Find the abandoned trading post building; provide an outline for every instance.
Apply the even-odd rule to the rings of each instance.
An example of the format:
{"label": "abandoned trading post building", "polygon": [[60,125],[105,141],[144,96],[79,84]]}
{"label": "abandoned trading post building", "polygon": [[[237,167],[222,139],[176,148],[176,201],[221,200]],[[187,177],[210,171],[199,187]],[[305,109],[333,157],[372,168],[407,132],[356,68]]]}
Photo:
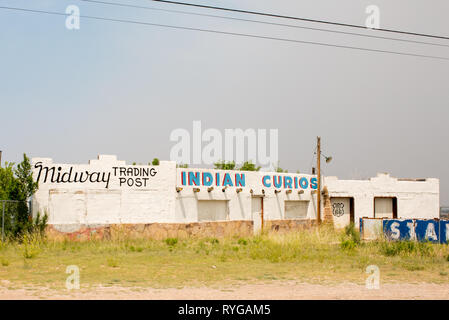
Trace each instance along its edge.
{"label": "abandoned trading post building", "polygon": [[[248,235],[258,231],[262,228],[270,230],[285,230],[308,227],[317,219],[317,179],[316,175],[263,172],[237,171],[189,168],[177,168],[175,162],[162,160],[158,166],[129,165],[111,155],[99,155],[97,160],[90,160],[88,164],[55,164],[50,158],[33,158],[33,177],[40,185],[32,200],[33,216],[39,212],[48,214],[49,233],[54,236],[67,236],[80,238],[107,237],[116,232],[125,232],[154,238],[179,237],[194,235],[217,236],[238,234]],[[336,227],[343,227],[353,222],[357,225],[360,217],[419,218],[433,219],[439,217],[439,179],[396,179],[384,173],[367,180],[340,180],[336,177],[323,177],[322,218],[331,219]]]}

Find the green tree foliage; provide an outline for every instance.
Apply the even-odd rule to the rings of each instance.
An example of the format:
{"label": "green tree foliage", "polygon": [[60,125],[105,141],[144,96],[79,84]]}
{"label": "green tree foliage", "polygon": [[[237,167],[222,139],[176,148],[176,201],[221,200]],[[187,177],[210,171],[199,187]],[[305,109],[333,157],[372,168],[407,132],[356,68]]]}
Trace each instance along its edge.
{"label": "green tree foliage", "polygon": [[16,177],[17,191],[16,200],[21,200],[25,201],[34,194],[38,187],[38,183],[33,181],[31,164],[29,158],[24,153],[23,158],[23,162],[19,163],[17,167],[14,171]]}
{"label": "green tree foliage", "polygon": [[282,169],[279,165],[279,161],[277,164],[277,165],[274,166],[275,172],[280,173],[288,173],[288,170],[286,170]]}
{"label": "green tree foliage", "polygon": [[219,162],[214,163],[215,169],[226,170],[234,170],[236,165],[234,161],[228,162],[223,161],[219,161]]}
{"label": "green tree foliage", "polygon": [[0,200],[14,200],[11,202],[5,202],[5,234],[20,238],[23,234],[36,231],[42,233],[45,228],[48,218],[46,214],[42,217],[39,213],[34,220],[30,215],[28,203],[29,198],[34,194],[38,187],[37,182],[34,182],[32,175],[32,167],[29,159],[24,153],[23,161],[14,168],[14,163],[5,163],[4,167],[0,167]]}
{"label": "green tree foliage", "polygon": [[2,168],[0,163],[0,200],[5,200],[12,199],[15,197],[17,185],[16,186],[16,181],[14,176],[14,172],[13,168],[14,164],[5,162],[5,166],[3,167]]}
{"label": "green tree foliage", "polygon": [[160,162],[158,158],[154,158],[152,162],[153,167],[154,166],[158,166]]}
{"label": "green tree foliage", "polygon": [[259,171],[261,167],[259,166],[257,166],[250,161],[247,161],[243,163],[243,165],[237,170],[246,171]]}

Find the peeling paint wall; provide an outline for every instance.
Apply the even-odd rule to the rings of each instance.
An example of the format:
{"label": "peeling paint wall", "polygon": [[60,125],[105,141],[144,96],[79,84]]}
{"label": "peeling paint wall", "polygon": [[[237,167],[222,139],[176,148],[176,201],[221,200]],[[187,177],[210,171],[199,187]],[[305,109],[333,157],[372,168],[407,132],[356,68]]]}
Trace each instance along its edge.
{"label": "peeling paint wall", "polygon": [[[286,219],[285,214],[285,201],[308,201],[308,206],[307,213],[304,219],[314,219],[316,216],[316,195],[312,195],[313,188],[308,183],[307,188],[302,188],[299,183],[295,184],[301,177],[308,181],[316,177],[312,175],[304,175],[284,173],[254,172],[250,172],[236,171],[240,174],[245,174],[245,182],[244,186],[238,185],[228,186],[224,189],[223,183],[224,176],[231,171],[207,169],[183,169],[177,168],[177,187],[183,189],[177,192],[176,203],[176,216],[177,220],[187,222],[198,221],[198,200],[202,201],[227,200],[229,208],[229,220],[253,220],[254,214],[260,212],[260,206],[253,208],[252,198],[263,196],[264,220],[279,220]],[[199,185],[188,185],[187,181],[182,182],[183,172],[187,178],[189,173],[198,174],[201,179],[203,173],[208,173],[214,177],[220,176],[218,187],[215,179],[211,185],[203,185],[201,180]],[[274,180],[273,175],[284,183],[285,177],[292,178],[291,188],[283,183],[279,188],[274,187],[272,182],[270,187],[265,186]],[[267,176],[271,178],[265,178],[266,185],[264,185],[263,178]],[[196,188],[199,192],[194,192]]]}
{"label": "peeling paint wall", "polygon": [[[32,158],[34,179],[39,179],[39,189],[33,197],[33,214],[47,212],[52,230],[64,233],[80,232],[80,230],[102,230],[103,226],[116,225],[179,224],[199,223],[200,219],[198,208],[199,202],[203,211],[217,204],[217,209],[210,212],[202,212],[202,216],[218,222],[235,221],[246,221],[251,223],[250,227],[257,231],[261,228],[261,199],[263,199],[263,212],[265,226],[269,229],[287,229],[310,224],[316,217],[316,176],[284,173],[231,171],[189,168],[176,168],[175,162],[163,161],[157,166],[128,165],[114,156],[100,155],[97,160],[92,160],[87,164],[58,164],[47,158]],[[398,218],[437,218],[439,214],[439,181],[435,179],[427,179],[423,181],[402,181],[385,174],[381,174],[369,180],[340,180],[335,177],[325,177],[323,185],[327,186],[331,199],[354,197],[354,217],[357,225],[360,217],[374,217],[374,197],[396,197]],[[299,219],[291,219],[291,215],[286,216],[285,208],[286,204],[295,209],[295,201],[303,201],[297,205],[305,214]],[[334,219],[340,228],[344,225],[338,219]]]}
{"label": "peeling paint wall", "polygon": [[368,180],[340,180],[336,177],[325,177],[324,182],[329,191],[330,197],[354,197],[354,212],[356,225],[359,225],[359,219],[363,217],[374,218],[374,198],[379,197],[397,197],[397,218],[420,218],[431,219],[439,217],[439,180],[434,178],[416,180],[406,179],[399,179],[392,177],[388,174],[380,173],[375,177]]}
{"label": "peeling paint wall", "polygon": [[[33,212],[47,212],[49,216],[49,224],[67,227],[71,224],[76,230],[77,226],[101,224],[168,222],[175,222],[175,182],[176,163],[161,161],[159,166],[139,166],[127,165],[122,161],[118,161],[115,156],[99,156],[98,160],[91,160],[88,165],[54,164],[51,159],[33,158],[33,176],[36,180],[39,176],[39,189],[33,197]],[[83,173],[91,174],[98,173],[106,176],[110,175],[108,182],[96,180],[96,174],[93,179],[82,182],[87,176],[82,176],[82,181],[73,181]],[[147,179],[145,184],[129,186],[130,182],[119,179],[134,179],[134,183],[140,179]],[[130,170],[146,168],[144,174],[132,174]],[[41,168],[50,168],[45,181],[46,169]],[[121,167],[125,170],[120,174]],[[122,173],[129,169],[129,173]]]}

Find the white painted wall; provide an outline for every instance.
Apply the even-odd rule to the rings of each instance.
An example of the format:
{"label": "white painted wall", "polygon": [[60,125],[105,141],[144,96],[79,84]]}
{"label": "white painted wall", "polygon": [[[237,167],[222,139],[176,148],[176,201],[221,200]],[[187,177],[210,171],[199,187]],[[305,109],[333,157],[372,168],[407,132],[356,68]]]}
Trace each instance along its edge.
{"label": "white painted wall", "polygon": [[331,208],[335,227],[339,228],[343,228],[344,227],[350,223],[350,198],[335,197],[331,197]]}
{"label": "white painted wall", "polygon": [[[217,186],[213,184],[213,190],[208,192],[209,186],[183,185],[181,176],[184,171],[187,175],[190,172],[202,174],[204,172],[210,173],[215,177],[217,173],[222,177],[227,173],[235,174],[231,171],[192,168],[188,169],[177,168],[177,187],[183,189],[177,193],[176,202],[176,220],[184,222],[192,222],[197,221],[198,217],[197,200],[228,200],[229,206],[230,220],[253,220],[252,216],[252,196],[258,196],[262,195],[262,190],[265,190],[264,205],[264,220],[273,220],[284,219],[285,215],[285,211],[284,200],[306,200],[310,202],[306,218],[309,219],[314,219],[316,215],[315,205],[316,201],[316,194],[313,201],[310,186],[304,190],[299,185],[297,189],[293,183],[292,188],[288,188],[283,185],[279,188],[271,187],[268,188],[263,185],[262,178],[267,175],[284,177],[299,178],[304,178],[309,181],[316,176],[310,175],[303,175],[284,173],[252,172],[235,171],[241,174],[245,174],[245,187],[229,187],[223,192],[223,185]],[[194,192],[194,188],[199,188],[200,192]],[[298,190],[302,190],[305,192],[299,195]],[[275,190],[281,191],[275,194]],[[291,190],[291,193],[287,193],[287,190]],[[236,191],[241,188],[241,192]]]}
{"label": "white painted wall", "polygon": [[340,180],[336,177],[325,177],[324,182],[328,189],[331,197],[354,197],[354,206],[355,224],[359,226],[359,218],[364,217],[374,217],[374,197],[397,197],[397,218],[439,218],[439,180],[434,178],[424,179],[424,181],[412,180],[403,180],[392,177],[389,174],[381,173],[375,177],[365,180]]}
{"label": "white painted wall", "polygon": [[[97,160],[92,160],[87,164],[56,164],[47,158],[32,158],[34,179],[39,177],[39,189],[33,197],[33,209],[34,215],[37,211],[49,213],[49,223],[56,225],[81,225],[125,223],[175,222],[175,202],[176,166],[174,162],[161,161],[159,166],[140,166],[126,165],[124,161],[118,161],[115,156],[100,155]],[[109,177],[109,182],[61,182],[67,180],[71,168],[72,170],[72,181],[75,173],[93,173],[98,172],[102,176]],[[142,168],[149,170],[153,169],[154,175],[123,176],[117,168],[121,167],[132,170]],[[55,168],[55,173],[61,172],[59,183],[56,174],[51,182],[51,173],[44,181],[44,168],[39,176],[40,168],[33,167],[37,166]],[[142,179],[147,178],[146,184],[139,187],[127,185],[128,180],[120,185],[120,178],[127,179],[132,178],[135,184],[138,178]],[[68,173],[63,179],[61,173]]]}
{"label": "white painted wall", "polygon": [[[264,195],[264,220],[285,219],[285,200],[300,200],[309,201],[306,219],[316,219],[316,191],[309,185],[304,189],[294,183],[295,179],[303,178],[310,182],[316,176],[284,173],[250,172],[187,168],[176,168],[175,162],[161,161],[159,166],[138,166],[128,165],[114,156],[100,155],[97,160],[92,160],[87,164],[55,164],[48,158],[32,158],[34,168],[33,175],[36,180],[39,176],[39,189],[33,197],[33,212],[48,212],[50,225],[65,226],[65,230],[83,225],[126,223],[132,224],[157,222],[166,223],[172,222],[183,223],[198,221],[198,200],[227,200],[230,220],[251,220],[261,224],[254,212],[260,212],[260,208],[254,208],[252,197]],[[385,174],[381,174],[369,180],[340,180],[335,177],[327,177],[323,179],[331,197],[354,197],[355,221],[358,226],[359,217],[374,217],[374,197],[398,197],[398,218],[437,218],[439,214],[439,182],[436,178],[423,181],[400,181]],[[235,183],[235,174],[245,174],[245,186],[228,186],[223,193],[222,179],[218,187],[213,181],[213,190],[208,192],[209,186],[203,185],[195,186],[182,179],[183,172],[209,173],[215,177],[217,173],[222,178],[228,173]],[[273,175],[283,178],[291,179],[293,185],[269,186],[263,185],[263,178],[268,175],[273,181]],[[79,182],[67,181],[71,169],[72,181],[75,173],[88,172],[94,181]],[[134,185],[127,185],[128,170],[144,170],[155,173],[148,176],[140,174],[132,177]],[[51,182],[51,173],[44,182],[45,170],[40,168],[47,167],[55,172]],[[147,178],[146,185],[135,186],[136,178]],[[346,225],[346,211],[345,218],[335,220],[338,226]],[[199,192],[194,192],[194,188],[199,188]],[[102,176],[106,179],[96,179]],[[240,187],[242,192],[236,192]]]}

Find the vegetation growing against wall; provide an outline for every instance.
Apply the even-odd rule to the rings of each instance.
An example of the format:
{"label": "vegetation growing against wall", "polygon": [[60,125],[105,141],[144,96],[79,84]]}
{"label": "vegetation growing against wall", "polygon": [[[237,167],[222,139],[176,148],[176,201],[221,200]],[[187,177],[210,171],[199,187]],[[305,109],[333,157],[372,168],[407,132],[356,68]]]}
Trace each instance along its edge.
{"label": "vegetation growing against wall", "polygon": [[24,153],[22,162],[15,166],[15,164],[6,162],[4,166],[0,166],[0,200],[9,200],[4,202],[0,208],[0,214],[3,215],[3,207],[5,208],[4,226],[4,231],[5,235],[15,238],[23,238],[24,234],[29,233],[37,233],[43,236],[48,217],[44,215],[39,214],[33,219],[30,214],[29,199],[34,194],[38,187],[38,183],[33,180],[30,160]]}
{"label": "vegetation growing against wall", "polygon": [[234,161],[226,162],[224,160],[214,163],[214,168],[220,170],[230,170],[251,171],[259,171],[261,167],[256,165],[251,162],[253,161],[246,161],[239,167],[237,167],[235,162]]}

